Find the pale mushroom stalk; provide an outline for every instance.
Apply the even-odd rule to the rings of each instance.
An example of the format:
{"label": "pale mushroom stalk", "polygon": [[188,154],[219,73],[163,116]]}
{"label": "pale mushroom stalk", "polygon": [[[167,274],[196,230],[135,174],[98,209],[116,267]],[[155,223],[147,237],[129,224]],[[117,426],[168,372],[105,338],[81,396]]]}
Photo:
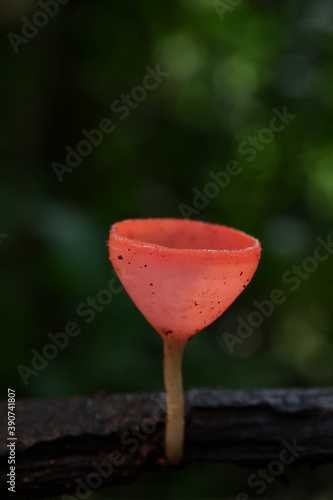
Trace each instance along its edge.
{"label": "pale mushroom stalk", "polygon": [[187,341],[174,340],[169,336],[165,336],[163,340],[164,350],[164,379],[166,394],[167,412],[167,416],[165,434],[165,453],[167,461],[175,466],[181,459],[183,451],[184,439],[184,428],[185,424],[184,415],[184,397],[182,379],[182,372],[181,368],[184,349]]}

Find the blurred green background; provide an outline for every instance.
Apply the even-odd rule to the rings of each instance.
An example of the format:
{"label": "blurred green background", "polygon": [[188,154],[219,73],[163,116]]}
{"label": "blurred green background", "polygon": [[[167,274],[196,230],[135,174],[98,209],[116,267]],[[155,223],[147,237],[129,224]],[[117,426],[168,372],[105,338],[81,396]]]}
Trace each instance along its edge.
{"label": "blurred green background", "polygon": [[[68,2],[36,32],[26,29],[30,38],[19,39],[27,21],[43,24],[41,4],[30,0],[2,0],[0,8],[2,61],[0,139],[1,156],[0,219],[2,361],[0,365],[2,397],[10,386],[21,397],[50,398],[106,392],[150,391],[163,389],[161,340],[124,293],[115,294],[88,325],[77,313],[78,306],[107,287],[112,275],[106,244],[111,223],[130,217],[182,217],[182,203],[193,209],[194,191],[208,194],[209,172],[221,173],[231,160],[238,161],[242,172],[230,178],[231,183],[190,213],[190,218],[235,226],[261,239],[263,250],[260,266],[248,288],[219,320],[191,340],[186,349],[183,366],[185,388],[200,387],[252,388],[285,386],[320,387],[333,385],[333,348],[332,293],[333,255],[293,291],[281,280],[284,273],[314,254],[317,236],[326,240],[332,231],[333,217],[333,84],[333,3],[329,0],[283,1],[213,2],[209,0],[181,0],[155,4],[147,0],[136,3],[112,3],[105,0]],[[246,483],[249,471],[221,464],[148,475],[133,485],[96,493],[93,498],[234,498],[241,490],[253,494]],[[332,498],[331,467],[310,472],[303,467],[293,476],[289,488],[277,481],[267,489],[267,497],[301,498]],[[284,291],[287,300],[231,355],[222,334],[236,331],[239,316],[245,319],[254,309],[253,301],[267,299],[276,287]],[[77,322],[82,331],[46,368],[23,383],[16,366],[30,366],[33,348],[40,352],[49,341],[47,334],[61,332],[69,320]],[[54,162],[65,164],[67,145],[75,150],[84,137],[82,131],[96,129],[108,117],[115,127],[71,172],[64,172],[60,183]],[[169,75],[145,95],[134,87],[142,84],[148,68],[158,66]],[[297,116],[279,132],[270,135],[261,131],[269,125],[274,110],[284,111]],[[258,135],[263,138],[252,162],[239,145]],[[133,92],[134,98],[122,115],[115,100]]]}

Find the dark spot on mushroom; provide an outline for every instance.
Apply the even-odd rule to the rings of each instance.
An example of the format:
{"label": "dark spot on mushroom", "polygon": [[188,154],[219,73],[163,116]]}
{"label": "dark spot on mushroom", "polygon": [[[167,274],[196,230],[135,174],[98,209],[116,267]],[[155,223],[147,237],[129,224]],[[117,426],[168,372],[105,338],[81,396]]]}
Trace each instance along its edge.
{"label": "dark spot on mushroom", "polygon": [[152,294],[155,294],[153,291]]}
{"label": "dark spot on mushroom", "polygon": [[247,279],[247,283],[248,282],[251,280]]}
{"label": "dark spot on mushroom", "polygon": [[128,251],[130,251],[130,248],[128,248]]}
{"label": "dark spot on mushroom", "polygon": [[198,333],[200,330],[201,329],[197,329],[196,328],[195,333]]}
{"label": "dark spot on mushroom", "polygon": [[198,305],[197,301],[194,301],[194,305],[197,306],[198,306]]}
{"label": "dark spot on mushroom", "polygon": [[147,265],[147,264],[145,264],[144,266],[146,269]]}
{"label": "dark spot on mushroom", "polygon": [[123,259],[122,255],[118,255],[118,259],[121,260]]}
{"label": "dark spot on mushroom", "polygon": [[200,311],[200,314],[202,314],[202,311]]}
{"label": "dark spot on mushroom", "polygon": [[214,307],[212,307],[211,310],[214,310]]}
{"label": "dark spot on mushroom", "polygon": [[218,304],[220,304],[220,301],[218,301]]}
{"label": "dark spot on mushroom", "polygon": [[246,287],[246,285],[243,285],[244,290]]}
{"label": "dark spot on mushroom", "polygon": [[168,330],[164,333],[167,335],[171,334],[174,332],[172,330]]}
{"label": "dark spot on mushroom", "polygon": [[150,283],[150,286],[153,286],[153,283]]}
{"label": "dark spot on mushroom", "polygon": [[243,271],[241,271],[240,276],[244,275],[243,274]]}
{"label": "dark spot on mushroom", "polygon": [[131,264],[130,260],[128,263],[129,264]]}

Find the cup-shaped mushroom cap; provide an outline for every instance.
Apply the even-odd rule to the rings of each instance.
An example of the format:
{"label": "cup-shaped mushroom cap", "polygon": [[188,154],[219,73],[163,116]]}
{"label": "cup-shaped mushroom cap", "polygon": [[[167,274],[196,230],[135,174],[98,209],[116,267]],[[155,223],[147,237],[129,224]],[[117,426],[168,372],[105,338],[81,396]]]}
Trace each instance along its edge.
{"label": "cup-shaped mushroom cap", "polygon": [[112,264],[119,278],[130,297],[148,321],[161,336],[167,335],[176,340],[185,340],[201,330],[218,318],[232,303],[246,287],[252,278],[260,260],[261,248],[258,240],[236,229],[215,224],[181,219],[130,219],[114,224],[111,228],[109,242],[109,253]]}

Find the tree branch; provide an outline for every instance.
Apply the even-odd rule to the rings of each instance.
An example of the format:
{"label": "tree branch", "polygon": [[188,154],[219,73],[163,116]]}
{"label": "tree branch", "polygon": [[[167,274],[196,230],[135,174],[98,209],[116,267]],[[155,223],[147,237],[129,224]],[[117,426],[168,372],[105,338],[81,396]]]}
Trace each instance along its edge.
{"label": "tree branch", "polygon": [[[64,498],[76,498],[75,493],[80,478],[86,485],[90,476],[90,488],[108,486],[133,479],[142,472],[163,466],[164,412],[164,394],[124,394],[119,395],[53,400],[18,400],[16,408],[16,499],[36,499],[59,494],[72,494]],[[183,462],[200,461],[231,462],[253,467],[277,459],[286,441],[292,446],[296,441],[298,446],[305,448],[294,463],[312,463],[333,462],[333,389],[287,389],[236,391],[202,389],[189,391],[186,396],[186,432]],[[0,428],[3,434],[0,447],[0,484],[7,490],[7,475],[9,471],[7,440],[7,402],[0,402]],[[7,491],[8,498],[14,497]]]}

